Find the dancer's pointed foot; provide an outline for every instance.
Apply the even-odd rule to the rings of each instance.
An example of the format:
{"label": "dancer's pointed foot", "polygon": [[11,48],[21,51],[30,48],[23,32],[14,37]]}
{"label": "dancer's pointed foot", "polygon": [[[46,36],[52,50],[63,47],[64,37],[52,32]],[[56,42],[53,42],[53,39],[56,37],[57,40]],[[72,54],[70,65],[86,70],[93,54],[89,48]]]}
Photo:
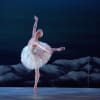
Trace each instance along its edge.
{"label": "dancer's pointed foot", "polygon": [[34,87],[34,96],[37,96],[37,87]]}
{"label": "dancer's pointed foot", "polygon": [[37,84],[35,84],[34,87],[34,91],[37,91]]}
{"label": "dancer's pointed foot", "polygon": [[57,51],[62,51],[66,49],[65,47],[61,47],[57,48]]}

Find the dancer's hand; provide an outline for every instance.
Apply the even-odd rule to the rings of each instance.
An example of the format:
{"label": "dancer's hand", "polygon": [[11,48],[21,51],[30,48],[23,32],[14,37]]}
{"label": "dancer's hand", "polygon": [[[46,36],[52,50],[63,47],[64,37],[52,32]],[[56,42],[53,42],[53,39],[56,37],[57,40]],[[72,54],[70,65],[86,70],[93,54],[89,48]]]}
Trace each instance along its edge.
{"label": "dancer's hand", "polygon": [[38,21],[38,17],[36,16],[34,16],[35,21]]}

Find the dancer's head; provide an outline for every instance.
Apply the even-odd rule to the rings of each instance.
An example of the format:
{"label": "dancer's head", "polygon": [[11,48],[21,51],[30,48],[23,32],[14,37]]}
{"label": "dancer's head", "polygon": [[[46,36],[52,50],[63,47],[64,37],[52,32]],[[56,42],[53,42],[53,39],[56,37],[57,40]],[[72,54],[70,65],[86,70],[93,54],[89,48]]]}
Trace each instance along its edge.
{"label": "dancer's head", "polygon": [[42,29],[38,29],[36,33],[37,35],[38,40],[39,38],[43,37],[43,30]]}
{"label": "dancer's head", "polygon": [[35,32],[37,33],[34,33],[33,39],[36,41],[38,41],[39,38],[43,37],[43,30],[41,29],[39,29]]}

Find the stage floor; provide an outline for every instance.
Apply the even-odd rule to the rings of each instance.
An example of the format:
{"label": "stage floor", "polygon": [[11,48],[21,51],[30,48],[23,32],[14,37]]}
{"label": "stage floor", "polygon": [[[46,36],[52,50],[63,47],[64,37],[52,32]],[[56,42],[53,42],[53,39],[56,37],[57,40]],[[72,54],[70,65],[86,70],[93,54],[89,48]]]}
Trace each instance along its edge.
{"label": "stage floor", "polygon": [[100,88],[51,88],[53,87],[49,88],[45,87],[41,88],[39,86],[37,96],[35,93],[34,95],[33,88],[29,87],[0,87],[0,100],[100,100]]}

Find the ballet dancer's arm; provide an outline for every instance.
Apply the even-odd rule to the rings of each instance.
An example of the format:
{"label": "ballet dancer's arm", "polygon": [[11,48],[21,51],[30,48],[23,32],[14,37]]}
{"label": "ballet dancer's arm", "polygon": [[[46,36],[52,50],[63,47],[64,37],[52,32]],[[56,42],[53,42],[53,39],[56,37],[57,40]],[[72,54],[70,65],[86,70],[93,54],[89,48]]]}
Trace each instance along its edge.
{"label": "ballet dancer's arm", "polygon": [[36,16],[34,16],[35,22],[33,26],[32,37],[35,35],[37,28],[38,21],[38,17]]}

